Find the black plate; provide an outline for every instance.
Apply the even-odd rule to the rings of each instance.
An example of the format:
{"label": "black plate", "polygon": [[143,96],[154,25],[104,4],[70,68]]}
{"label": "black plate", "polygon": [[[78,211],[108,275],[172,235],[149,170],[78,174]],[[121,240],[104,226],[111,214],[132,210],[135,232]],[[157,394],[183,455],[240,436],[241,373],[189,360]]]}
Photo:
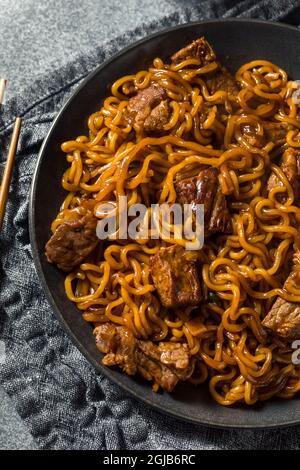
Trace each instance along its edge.
{"label": "black plate", "polygon": [[300,423],[300,399],[286,400],[274,400],[251,407],[243,406],[223,407],[215,403],[209,394],[207,385],[196,388],[187,384],[180,385],[172,395],[165,393],[153,393],[150,384],[137,378],[131,378],[117,370],[106,368],[100,364],[101,356],[94,343],[91,326],[82,319],[77,309],[66,297],[64,290],[64,274],[45,261],[44,247],[49,235],[50,224],[57,212],[65,194],[61,187],[61,177],[66,168],[65,159],[60,149],[61,143],[86,132],[87,117],[98,108],[100,100],[109,95],[109,86],[119,77],[142,69],[151,63],[152,59],[158,56],[167,59],[170,55],[193,39],[203,35],[212,43],[222,61],[231,71],[235,71],[242,63],[255,59],[268,59],[285,69],[293,79],[300,79],[300,33],[296,28],[280,24],[258,21],[229,19],[194,23],[165,30],[136,43],[97,68],[79,87],[61,110],[53,123],[41,149],[33,181],[30,206],[30,231],[33,256],[37,271],[49,301],[62,325],[75,344],[96,369],[107,376],[137,398],[160,411],[192,422],[222,427],[258,428],[285,426]]}

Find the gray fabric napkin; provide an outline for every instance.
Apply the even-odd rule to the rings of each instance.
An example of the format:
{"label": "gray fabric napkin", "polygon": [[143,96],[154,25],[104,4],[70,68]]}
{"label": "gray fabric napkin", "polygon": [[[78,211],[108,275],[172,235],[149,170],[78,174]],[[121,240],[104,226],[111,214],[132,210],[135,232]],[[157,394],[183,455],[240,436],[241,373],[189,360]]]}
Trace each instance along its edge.
{"label": "gray fabric napkin", "polygon": [[[54,116],[81,80],[97,65],[117,51],[136,40],[169,26],[200,19],[224,16],[242,16],[285,21],[298,25],[300,21],[300,9],[298,0],[282,1],[263,0],[254,2],[249,0],[239,1],[222,0],[195,2],[178,2],[178,10],[159,21],[144,24],[84,54],[76,60],[42,77],[19,95],[15,96],[5,105],[0,122],[0,144],[2,149],[7,149],[12,127],[13,117],[18,114],[23,117],[23,125],[3,230],[0,236],[0,381],[13,399],[19,414],[32,434],[39,447],[45,449],[178,449],[299,449],[300,427],[269,431],[252,431],[218,430],[184,423],[172,418],[163,416],[130,397],[122,390],[103,376],[98,375],[70,341],[59,325],[43,293],[33,265],[28,230],[28,195],[39,149]],[[4,166],[1,159],[0,172]]]}

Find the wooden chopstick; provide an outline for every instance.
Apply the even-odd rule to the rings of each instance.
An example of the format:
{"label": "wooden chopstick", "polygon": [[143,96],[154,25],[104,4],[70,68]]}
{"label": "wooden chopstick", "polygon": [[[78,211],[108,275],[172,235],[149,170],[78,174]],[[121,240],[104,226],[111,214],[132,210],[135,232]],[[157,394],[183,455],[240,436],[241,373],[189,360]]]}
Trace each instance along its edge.
{"label": "wooden chopstick", "polygon": [[0,106],[1,106],[3,102],[4,94],[6,86],[7,81],[5,80],[7,79],[1,78],[0,79]]}
{"label": "wooden chopstick", "polygon": [[11,140],[8,152],[7,160],[5,166],[4,170],[1,184],[0,189],[0,229],[1,229],[4,217],[6,204],[10,182],[14,163],[14,159],[16,152],[20,131],[21,125],[21,118],[17,117],[15,122]]}

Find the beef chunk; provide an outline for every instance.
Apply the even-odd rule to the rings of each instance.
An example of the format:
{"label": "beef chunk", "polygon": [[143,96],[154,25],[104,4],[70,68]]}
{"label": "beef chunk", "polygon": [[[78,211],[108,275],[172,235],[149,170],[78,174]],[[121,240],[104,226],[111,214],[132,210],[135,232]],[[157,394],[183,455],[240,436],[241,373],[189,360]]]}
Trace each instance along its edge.
{"label": "beef chunk", "polygon": [[177,52],[171,57],[172,63],[177,64],[187,59],[195,58],[199,59],[201,66],[204,66],[216,60],[216,56],[214,51],[210,44],[206,41],[204,37],[194,40],[194,41]]}
{"label": "beef chunk", "polygon": [[186,380],[192,375],[194,368],[194,362],[191,358],[186,344],[164,342],[157,344],[150,341],[137,340],[130,331],[124,327],[107,323],[95,328],[94,332],[97,346],[101,352],[105,354],[102,361],[104,365],[112,366],[117,365],[121,367],[129,376],[138,373],[148,380],[153,380],[162,387],[166,391],[172,391],[179,380]]}
{"label": "beef chunk", "polygon": [[162,364],[155,361],[151,359],[144,354],[138,349],[137,354],[138,365],[139,363],[138,370],[139,374],[147,380],[153,380],[161,386],[165,391],[171,392],[175,387],[179,380],[178,376],[174,373],[167,367]]}
{"label": "beef chunk", "polygon": [[272,370],[269,373],[265,374],[259,378],[255,386],[260,395],[269,394],[270,392],[274,396],[280,392],[286,385],[290,377],[290,372],[285,371],[281,374],[278,375],[273,373]]}
{"label": "beef chunk", "polygon": [[278,297],[275,302],[271,309],[263,321],[262,324],[266,327],[272,330],[276,334],[288,340],[300,338],[300,305],[290,302]]}
{"label": "beef chunk", "polygon": [[147,132],[162,132],[164,124],[168,122],[170,112],[168,102],[166,99],[167,95],[163,87],[152,85],[147,88],[138,92],[138,93],[129,100],[125,114],[125,118],[131,125],[135,125],[139,130],[143,130]]}
{"label": "beef chunk", "polygon": [[[280,167],[293,189],[296,201],[298,200],[300,187],[299,186],[299,174],[298,169],[300,160],[298,151],[292,148],[288,148],[284,153],[281,160]],[[282,187],[283,185],[282,181],[273,173],[269,178],[267,185],[267,190],[270,191],[275,187]],[[283,193],[278,195],[277,197],[280,202],[284,202],[285,197],[287,196]]]}
{"label": "beef chunk", "polygon": [[230,215],[228,211],[226,199],[221,190],[218,186],[214,199],[211,212],[210,217],[208,228],[209,233],[221,232],[225,232],[225,233],[229,231]]}
{"label": "beef chunk", "polygon": [[60,225],[57,228],[46,245],[46,255],[49,262],[57,264],[58,267],[64,271],[68,272],[81,263],[95,248],[99,240],[97,239],[96,231],[97,219],[90,213],[88,213],[80,218],[68,219]]}
{"label": "beef chunk", "polygon": [[137,372],[136,355],[135,357],[136,347],[136,340],[131,331],[122,327],[116,327],[114,324],[106,323],[94,329],[94,333],[96,336],[96,342],[97,346],[105,355],[103,359],[103,364],[109,366],[118,365],[129,375],[133,375]]}
{"label": "beef chunk", "polygon": [[223,66],[219,66],[218,70],[210,75],[212,76],[207,78],[206,82],[209,90],[212,95],[219,90],[227,92],[229,96],[237,96],[239,90],[238,85],[235,79],[227,69]]}
{"label": "beef chunk", "polygon": [[170,343],[172,342],[165,343],[161,342],[159,346],[159,350],[161,355],[160,358],[161,362],[169,366],[179,370],[186,370],[189,366],[189,356],[188,352],[187,345],[182,345],[178,343]]}
{"label": "beef chunk", "polygon": [[[185,381],[192,375],[194,368],[194,361],[192,361],[189,353],[187,344],[167,342],[162,342],[157,345],[150,341],[139,341],[138,344],[139,349],[147,359],[148,361],[160,366],[160,371],[156,370],[156,374],[158,373],[159,380],[156,381],[161,384],[163,380],[167,386],[163,386],[164,389],[175,388],[171,385],[175,377],[176,383],[180,380]],[[167,377],[166,375],[166,371],[168,371]],[[162,370],[164,373],[160,374]]]}
{"label": "beef chunk", "polygon": [[190,359],[187,346],[186,344],[167,342],[162,342],[157,346],[153,347],[153,343],[149,341],[140,341],[140,349],[149,357],[154,360],[159,361],[165,365],[175,370],[181,371],[185,371],[189,366]]}
{"label": "beef chunk", "polygon": [[218,61],[215,53],[211,45],[203,37],[194,41],[174,54],[171,58],[173,64],[177,64],[187,59],[196,58],[200,60],[200,66],[205,66],[213,62],[217,62],[217,69],[206,76],[206,83],[211,94],[212,94],[219,90],[224,90],[230,95],[235,96],[238,94],[239,90],[237,83],[235,79],[226,68],[221,65]]}
{"label": "beef chunk", "polygon": [[170,111],[169,106],[167,100],[163,100],[152,110],[149,116],[145,119],[144,124],[144,129],[146,133],[150,133],[161,132],[164,130],[164,125],[169,121]]}
{"label": "beef chunk", "polygon": [[[291,341],[295,339],[300,339],[300,304],[298,303],[286,301],[278,296],[270,311],[264,319],[262,323],[264,327],[271,329],[273,333],[286,340]],[[300,271],[299,266],[295,265],[295,269],[288,278],[288,281],[293,280],[300,288]],[[294,262],[298,260],[296,259],[294,258]]]}
{"label": "beef chunk", "polygon": [[230,230],[230,214],[227,206],[227,202],[225,197],[221,191],[218,180],[218,170],[212,167],[211,168],[203,169],[198,176],[191,178],[182,180],[176,183],[175,188],[177,195],[177,201],[181,204],[204,204],[204,212],[205,234],[207,235],[218,232],[228,233]]}
{"label": "beef chunk", "polygon": [[195,257],[194,253],[189,252],[180,246],[174,245],[167,248],[161,248],[155,255],[151,256],[150,261],[151,272],[154,284],[157,290],[163,305],[167,308],[175,308],[190,305],[197,305],[201,299],[201,289],[195,261],[192,257]]}

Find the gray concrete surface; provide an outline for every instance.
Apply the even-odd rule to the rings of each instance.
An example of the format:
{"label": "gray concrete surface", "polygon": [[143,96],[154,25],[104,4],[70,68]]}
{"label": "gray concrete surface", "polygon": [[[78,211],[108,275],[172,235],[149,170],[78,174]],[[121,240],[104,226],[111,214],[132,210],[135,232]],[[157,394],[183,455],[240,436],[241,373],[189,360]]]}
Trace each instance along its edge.
{"label": "gray concrete surface", "polygon": [[20,90],[39,75],[58,67],[72,60],[77,56],[112,38],[122,32],[159,18],[176,10],[178,3],[185,4],[194,3],[187,0],[127,0],[123,1],[113,0],[38,0],[0,0],[0,75],[8,79],[9,85],[7,90],[8,96],[12,96],[17,88]]}

